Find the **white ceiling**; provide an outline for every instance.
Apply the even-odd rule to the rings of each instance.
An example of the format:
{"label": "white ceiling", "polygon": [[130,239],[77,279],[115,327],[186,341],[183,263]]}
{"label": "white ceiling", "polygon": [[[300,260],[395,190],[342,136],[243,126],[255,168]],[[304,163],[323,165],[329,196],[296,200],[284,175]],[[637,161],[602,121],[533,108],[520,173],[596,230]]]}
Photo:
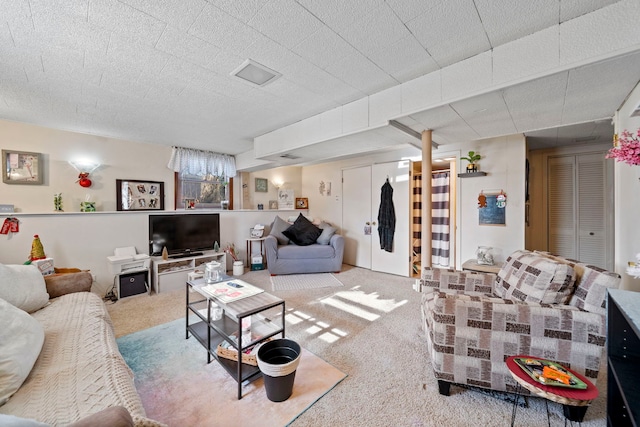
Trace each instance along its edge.
{"label": "white ceiling", "polygon": [[[0,118],[78,132],[144,142],[199,148],[236,155],[252,149],[255,137],[429,73],[536,32],[608,6],[620,0],[519,0],[505,3],[486,0],[36,0],[9,0],[0,2]],[[636,53],[523,83],[499,91],[471,97],[397,120],[417,131],[430,127],[439,143],[484,138],[518,132],[528,133],[569,124],[599,121],[594,124],[534,133],[535,141],[541,146],[612,131],[607,121],[640,78],[640,54]],[[283,74],[275,83],[257,88],[229,74],[248,58]],[[317,157],[331,150],[317,148],[310,154]]]}

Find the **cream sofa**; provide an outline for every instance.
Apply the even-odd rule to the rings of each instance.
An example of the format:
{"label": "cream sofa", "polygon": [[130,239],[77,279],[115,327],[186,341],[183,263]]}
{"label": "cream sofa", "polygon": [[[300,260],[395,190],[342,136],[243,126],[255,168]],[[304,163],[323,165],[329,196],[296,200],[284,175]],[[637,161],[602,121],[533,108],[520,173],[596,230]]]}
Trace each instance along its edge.
{"label": "cream sofa", "polygon": [[608,288],[618,288],[621,279],[619,275],[587,264],[544,253],[521,250],[510,255],[498,274],[461,272],[450,270],[425,268],[415,286],[422,294],[421,310],[427,345],[433,369],[438,382],[441,394],[448,395],[451,383],[503,391],[515,392],[516,384],[508,370],[505,361],[508,356],[529,355],[550,359],[583,374],[595,383],[600,369],[606,337],[606,316],[605,305]]}
{"label": "cream sofa", "polygon": [[0,264],[0,337],[14,336],[11,345],[4,345],[0,360],[0,426],[21,420],[15,425],[31,425],[29,420],[35,420],[46,425],[103,426],[125,425],[156,426],[160,424],[147,418],[134,385],[133,375],[118,350],[112,325],[105,305],[99,296],[89,292],[93,278],[89,272],[71,273],[50,278],[46,281],[34,266],[12,266]]}

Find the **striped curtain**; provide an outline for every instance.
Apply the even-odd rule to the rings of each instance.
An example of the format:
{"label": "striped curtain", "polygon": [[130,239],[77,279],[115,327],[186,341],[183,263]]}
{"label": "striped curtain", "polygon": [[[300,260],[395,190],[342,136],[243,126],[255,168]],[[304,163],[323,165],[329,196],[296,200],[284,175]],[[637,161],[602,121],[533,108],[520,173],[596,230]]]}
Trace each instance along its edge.
{"label": "striped curtain", "polygon": [[450,207],[449,196],[449,187],[450,173],[448,172],[437,172],[432,174],[432,265],[449,266],[450,240],[450,224],[449,211]]}
{"label": "striped curtain", "polygon": [[421,268],[421,238],[422,216],[422,175],[419,173],[413,173],[412,200],[412,224],[411,228],[412,238],[412,269],[414,274],[420,274]]}

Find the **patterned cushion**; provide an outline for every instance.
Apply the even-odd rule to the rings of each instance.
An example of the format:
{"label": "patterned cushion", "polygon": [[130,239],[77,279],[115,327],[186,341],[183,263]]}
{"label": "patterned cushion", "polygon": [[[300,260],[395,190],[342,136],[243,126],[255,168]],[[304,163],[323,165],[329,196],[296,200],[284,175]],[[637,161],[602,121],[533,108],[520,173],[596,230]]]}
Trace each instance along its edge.
{"label": "patterned cushion", "polygon": [[494,291],[497,296],[514,301],[518,300],[532,303],[555,304],[566,304],[574,290],[576,275],[574,270],[570,265],[556,261],[539,254],[524,250],[519,250],[511,254],[498,274]]}
{"label": "patterned cushion", "polygon": [[583,310],[606,315],[606,307],[607,289],[612,288],[618,288],[621,282],[621,276],[616,273],[605,270],[598,267],[579,262],[575,260],[567,259],[545,252],[538,252],[542,255],[557,261],[566,263],[572,267],[576,274],[576,279],[577,287],[569,302],[570,305],[575,306]]}
{"label": "patterned cushion", "polygon": [[425,267],[418,284],[420,290],[428,288],[435,288],[441,290],[461,291],[466,293],[473,292],[487,294],[491,294],[496,277],[496,274],[486,273],[476,273],[446,269]]}

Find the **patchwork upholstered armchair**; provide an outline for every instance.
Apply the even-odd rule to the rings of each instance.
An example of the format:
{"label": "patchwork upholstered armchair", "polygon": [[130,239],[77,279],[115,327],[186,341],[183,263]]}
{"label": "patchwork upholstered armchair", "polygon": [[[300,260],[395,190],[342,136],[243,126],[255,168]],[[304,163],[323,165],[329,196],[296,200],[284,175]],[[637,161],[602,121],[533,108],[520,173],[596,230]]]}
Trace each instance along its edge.
{"label": "patchwork upholstered armchair", "polygon": [[552,360],[583,374],[595,383],[598,375],[606,337],[605,306],[607,289],[619,287],[620,276],[593,266],[544,253],[519,250],[510,255],[498,274],[464,272],[451,270],[425,268],[416,283],[416,290],[422,292],[421,311],[428,349],[441,394],[448,395],[451,383],[504,391],[515,391],[516,385],[506,366],[505,359],[515,355],[532,355]]}

